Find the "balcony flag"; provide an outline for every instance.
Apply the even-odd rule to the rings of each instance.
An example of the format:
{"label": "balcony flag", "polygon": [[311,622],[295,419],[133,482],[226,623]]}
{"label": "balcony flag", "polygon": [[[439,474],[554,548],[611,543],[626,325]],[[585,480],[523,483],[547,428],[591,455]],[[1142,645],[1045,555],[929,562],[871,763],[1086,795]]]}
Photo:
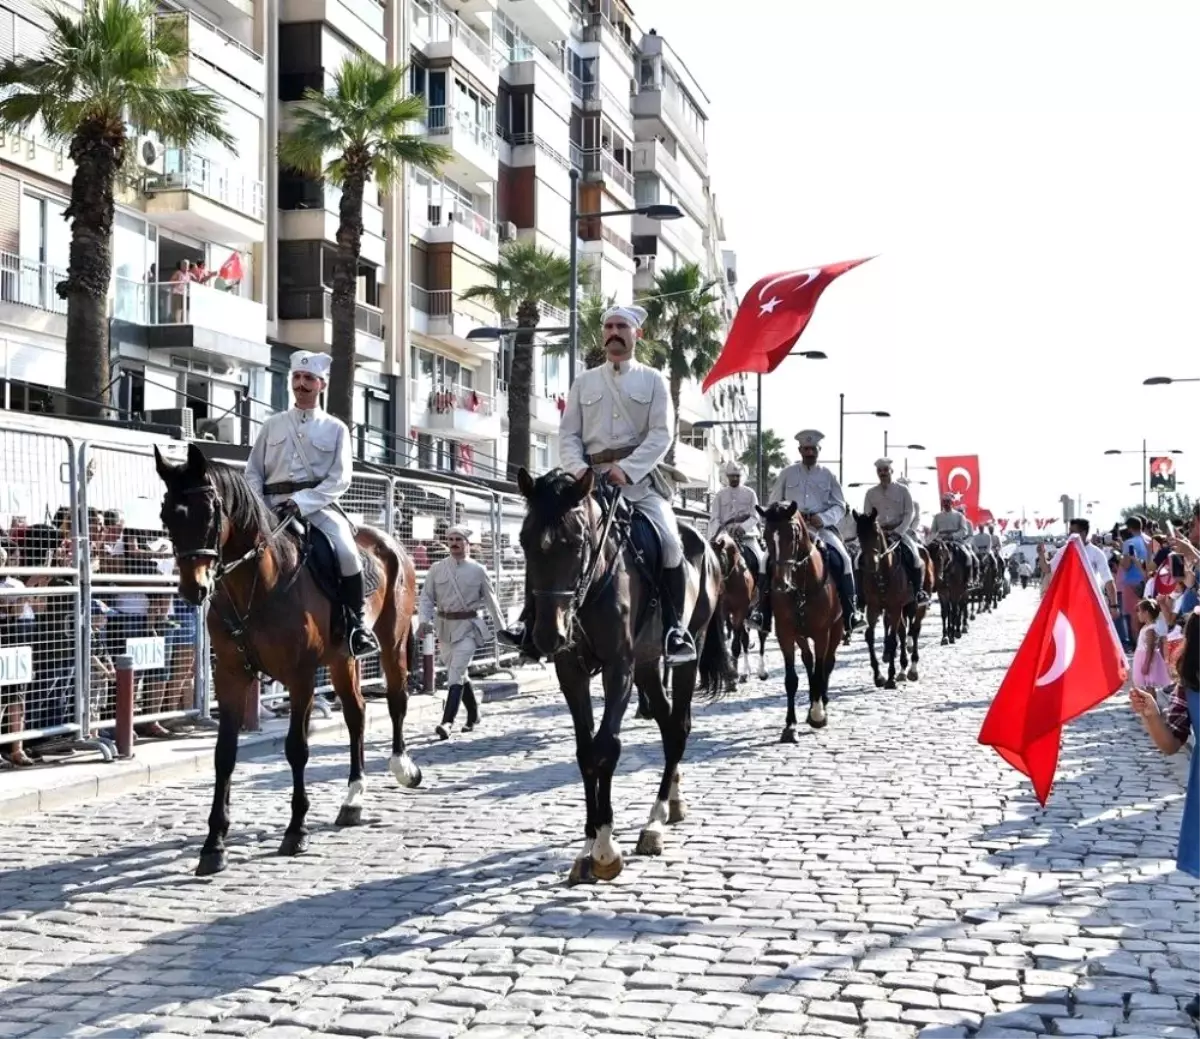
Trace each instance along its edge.
{"label": "balcony flag", "polygon": [[219,270],[218,275],[221,279],[229,283],[238,283],[242,280],[244,273],[240,253],[235,251],[231,255],[222,265]]}
{"label": "balcony flag", "polygon": [[775,370],[792,349],[809,322],[821,293],[835,278],[872,258],[834,263],[814,268],[771,275],[758,281],[742,300],[721,353],[702,384],[703,392],[722,379],[738,373],[766,374]]}

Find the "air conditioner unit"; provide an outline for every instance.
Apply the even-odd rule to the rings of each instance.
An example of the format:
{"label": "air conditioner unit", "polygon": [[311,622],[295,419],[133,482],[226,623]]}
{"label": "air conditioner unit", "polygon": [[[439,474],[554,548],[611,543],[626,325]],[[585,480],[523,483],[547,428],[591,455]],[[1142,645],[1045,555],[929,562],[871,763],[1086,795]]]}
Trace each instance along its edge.
{"label": "air conditioner unit", "polygon": [[153,424],[176,427],[182,430],[183,436],[188,439],[194,439],[194,414],[192,409],[187,407],[175,409],[157,409],[144,412],[144,417],[146,421]]}
{"label": "air conditioner unit", "polygon": [[161,174],[165,173],[165,150],[161,141],[151,135],[142,135],[137,142],[137,159],[139,166],[147,172]]}
{"label": "air conditioner unit", "polygon": [[502,241],[511,241],[516,239],[517,235],[517,227],[514,221],[507,221],[499,224],[498,228],[499,238]]}
{"label": "air conditioner unit", "polygon": [[237,443],[240,439],[240,420],[238,416],[232,415],[226,415],[216,419],[203,419],[198,422],[196,428],[196,439],[212,440],[223,443]]}

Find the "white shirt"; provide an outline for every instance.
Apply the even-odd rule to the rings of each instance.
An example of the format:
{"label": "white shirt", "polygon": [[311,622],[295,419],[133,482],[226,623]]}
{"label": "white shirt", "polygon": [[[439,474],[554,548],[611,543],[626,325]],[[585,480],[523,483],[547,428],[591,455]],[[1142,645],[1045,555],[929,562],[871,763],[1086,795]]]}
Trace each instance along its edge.
{"label": "white shirt", "polygon": [[755,508],[758,504],[757,495],[753,488],[745,485],[734,487],[725,487],[714,496],[708,533],[711,539],[727,524],[736,520],[744,520],[742,528],[749,533],[757,532],[759,524],[759,518]]}
{"label": "white shirt", "polygon": [[[301,515],[307,517],[337,502],[350,486],[353,467],[353,447],[348,429],[340,420],[321,409],[302,410],[293,406],[289,411],[272,415],[262,426],[247,460],[245,478],[258,495],[274,505],[290,497],[300,509]],[[291,495],[265,495],[263,486],[284,483],[298,483],[319,480],[318,487],[298,491]]]}
{"label": "white shirt", "polygon": [[[1107,556],[1100,548],[1091,543],[1081,544],[1086,561],[1100,589],[1103,590],[1107,584],[1113,583],[1113,578]],[[1050,561],[1050,571],[1053,575],[1064,556],[1064,552],[1060,549]]]}

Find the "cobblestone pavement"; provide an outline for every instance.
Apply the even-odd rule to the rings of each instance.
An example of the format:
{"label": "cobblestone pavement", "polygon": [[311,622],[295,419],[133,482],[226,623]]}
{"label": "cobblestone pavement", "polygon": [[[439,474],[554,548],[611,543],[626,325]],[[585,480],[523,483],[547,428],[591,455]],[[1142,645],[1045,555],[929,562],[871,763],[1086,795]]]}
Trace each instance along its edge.
{"label": "cobblestone pavement", "polygon": [[[492,705],[479,732],[441,745],[418,733],[413,754],[426,771],[423,788],[404,792],[387,776],[385,743],[369,745],[368,827],[339,831],[330,826],[345,791],[345,748],[320,746],[310,766],[314,849],[300,860],[273,856],[287,818],[289,777],[282,760],[253,762],[235,775],[231,869],[214,879],[192,877],[209,801],[208,781],[189,781],[0,826],[0,1037],[180,1035],[304,1039],[327,1035],[441,1037],[694,1036],[1196,1036],[1183,1007],[1198,985],[1197,886],[1171,868],[1183,792],[1183,764],[1156,756],[1119,697],[1068,729],[1051,807],[1041,812],[1024,780],[974,741],[984,712],[1033,611],[1033,596],[1016,593],[955,649],[928,648],[919,685],[887,693],[870,686],[861,641],[833,675],[829,728],[783,747],[780,674],[698,710],[683,774],[690,818],[670,830],[661,859],[632,859],[611,885],[568,888],[563,881],[582,836],[582,801],[566,709],[547,695]],[[630,714],[615,792],[619,835],[628,853],[648,812],[661,760],[656,730]]]}

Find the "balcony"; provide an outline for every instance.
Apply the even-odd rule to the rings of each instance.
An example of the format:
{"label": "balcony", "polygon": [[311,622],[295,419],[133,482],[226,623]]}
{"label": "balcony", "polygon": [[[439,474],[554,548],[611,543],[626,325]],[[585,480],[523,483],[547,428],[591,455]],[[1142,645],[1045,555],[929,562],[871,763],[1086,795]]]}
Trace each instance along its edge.
{"label": "balcony", "polygon": [[412,326],[412,330],[443,340],[456,348],[473,356],[487,359],[494,358],[498,351],[498,343],[494,341],[471,340],[466,337],[470,331],[486,324],[470,309],[479,305],[459,301],[452,289],[432,290],[412,285],[412,310],[417,312]]}
{"label": "balcony", "polygon": [[[7,252],[0,252],[0,305],[0,314],[4,323],[39,327],[52,321],[49,315],[66,316],[68,302],[57,295],[56,285],[67,277],[67,269],[59,268]],[[56,321],[54,326],[62,329],[58,334],[65,334],[65,326]],[[34,318],[28,311],[40,312],[46,317]],[[13,306],[26,309],[26,314],[14,310]]]}
{"label": "balcony", "polygon": [[205,87],[220,97],[228,99],[247,111],[262,117],[266,90],[266,73],[262,56],[218,27],[190,12],[173,11],[159,14],[157,18],[158,25],[168,25],[182,34],[187,44],[188,54],[181,72],[183,78]]}
{"label": "balcony", "polygon": [[[278,338],[292,346],[303,349],[329,350],[332,346],[332,325],[331,290],[324,288],[287,290],[280,293],[279,302]],[[355,310],[355,351],[358,363],[383,363],[385,356],[383,315],[381,309],[358,303]]]}
{"label": "balcony", "polygon": [[427,205],[421,237],[429,243],[452,243],[486,262],[496,262],[498,258],[498,233],[496,224],[489,218],[460,202],[447,200],[443,205]]}
{"label": "balcony", "polygon": [[248,245],[262,242],[264,232],[264,193],[262,181],[240,171],[232,170],[198,153],[169,147],[165,150],[163,171],[147,174],[143,184],[144,210],[160,227],[202,239],[230,245]]}
{"label": "balcony", "polygon": [[475,441],[494,441],[501,437],[501,420],[495,399],[483,392],[461,386],[438,384],[431,386],[426,380],[413,380],[411,384],[415,415],[412,424],[419,432],[432,433],[452,439]]}
{"label": "balcony", "polygon": [[[280,239],[290,241],[324,241],[336,245],[340,216],[338,210],[341,194],[336,188],[326,187],[323,198],[324,205],[319,207],[280,210]],[[360,246],[362,259],[382,269],[386,262],[386,243],[383,232],[383,210],[364,201],[363,210],[363,233]]]}
{"label": "balcony", "polygon": [[458,17],[433,0],[411,0],[411,43],[430,61],[451,60],[476,78],[482,86],[494,95],[498,87],[498,66],[501,58],[494,53],[490,40],[477,33]]}
{"label": "balcony", "polygon": [[580,151],[583,164],[582,168],[585,180],[602,183],[606,189],[625,206],[632,207],[634,200],[634,179],[611,152],[599,149]]}
{"label": "balcony", "polygon": [[387,61],[384,6],[374,0],[281,0],[280,22],[324,22],[367,54],[381,62]]}
{"label": "balcony", "polygon": [[539,45],[549,47],[557,42],[570,38],[572,28],[577,22],[565,0],[522,0],[512,4],[513,10],[518,10],[522,29],[530,39]]}
{"label": "balcony", "polygon": [[634,256],[635,265],[634,288],[638,291],[647,291],[653,287],[657,273],[657,256],[653,254],[638,254]]}
{"label": "balcony", "polygon": [[151,350],[169,350],[172,354],[212,363],[214,358],[232,367],[267,366],[270,362],[270,349],[266,342],[266,310],[263,304],[248,298],[193,282],[144,282],[117,277],[113,306],[113,320],[145,328],[144,345]]}
{"label": "balcony", "polygon": [[652,86],[644,87],[632,97],[630,102],[634,119],[656,120],[661,122],[671,136],[677,141],[683,142],[694,154],[698,164],[703,167],[707,162],[707,149],[703,137],[689,125],[676,103],[668,99],[664,90]]}
{"label": "balcony", "polygon": [[572,91],[568,81],[569,75],[566,71],[561,58],[553,59],[536,46],[524,44],[513,47],[504,54],[500,68],[503,79],[512,87],[532,88],[535,94],[544,99],[546,104],[553,110],[561,112],[571,103]]}
{"label": "balcony", "polygon": [[443,174],[449,179],[490,191],[493,183],[498,179],[499,165],[498,139],[492,126],[476,122],[473,113],[464,108],[456,109],[452,106],[433,106],[426,111],[426,131],[431,140],[451,149],[451,157],[442,167]]}

